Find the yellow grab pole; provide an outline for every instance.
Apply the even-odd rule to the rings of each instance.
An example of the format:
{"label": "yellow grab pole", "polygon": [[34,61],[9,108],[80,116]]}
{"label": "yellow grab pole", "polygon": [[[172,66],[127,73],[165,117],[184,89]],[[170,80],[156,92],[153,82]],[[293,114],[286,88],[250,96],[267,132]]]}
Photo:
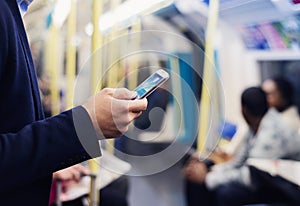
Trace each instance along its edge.
{"label": "yellow grab pole", "polygon": [[74,83],[76,72],[76,47],[74,42],[74,38],[76,34],[76,4],[77,0],[72,0],[71,5],[70,13],[69,14],[67,23],[68,27],[67,36],[67,48],[66,69],[67,82],[66,97],[66,108],[70,110],[73,106],[74,87]]}
{"label": "yellow grab pole", "polygon": [[[138,76],[138,68],[139,66],[138,57],[135,53],[135,57],[134,55],[131,61],[130,61],[128,66],[129,70],[128,72],[130,77],[128,84],[128,88],[132,90],[137,86]],[[140,32],[142,28],[142,24],[140,19],[138,19],[132,26],[132,32]],[[132,42],[129,42],[129,46],[131,46],[133,44],[134,49],[136,50],[140,47],[141,41],[141,34],[138,34],[137,39],[133,39],[136,41]],[[129,32],[128,36],[130,39],[130,35],[131,35]]]}
{"label": "yellow grab pole", "polygon": [[[108,87],[117,87],[118,81],[118,73],[120,68],[119,67],[118,62],[115,62],[116,58],[118,54],[119,48],[118,48],[115,40],[113,39],[117,37],[118,32],[115,24],[112,28],[111,34],[109,34],[109,38],[108,38],[110,42],[109,43],[108,51],[109,65],[110,67],[108,71],[108,79],[107,83]],[[106,149],[110,154],[114,154],[114,139],[109,139],[111,140],[107,140]],[[116,9],[121,2],[120,0],[111,0],[111,10],[112,10]]]}
{"label": "yellow grab pole", "polygon": [[51,111],[52,115],[57,115],[60,111],[60,106],[59,83],[59,63],[58,59],[59,54],[58,41],[59,29],[53,24],[51,24],[49,30],[49,39],[48,46],[46,54],[46,68],[49,73],[50,79],[50,91],[51,107]]}
{"label": "yellow grab pole", "polygon": [[[91,80],[90,91],[91,95],[94,95],[97,91],[101,89],[102,85],[101,81],[102,69],[102,59],[98,57],[100,56],[99,52],[96,51],[102,46],[102,37],[99,28],[99,19],[102,13],[103,1],[104,0],[93,0],[92,22],[93,24],[92,45],[92,55],[91,59],[92,63],[92,69]],[[94,201],[90,201],[90,206],[98,206],[100,203],[100,195],[97,191],[95,195],[91,187],[89,197]],[[99,170],[99,159],[95,158],[96,159],[89,160],[89,165],[90,169],[93,174],[97,175]]]}
{"label": "yellow grab pole", "polygon": [[101,77],[102,73],[102,59],[101,55],[98,50],[101,48],[102,44],[102,38],[103,38],[100,32],[99,25],[99,19],[102,13],[103,1],[104,0],[93,0],[93,9],[92,20],[93,24],[92,45],[92,65],[91,86],[91,94],[93,94],[98,91],[102,88],[102,81]]}
{"label": "yellow grab pole", "polygon": [[[119,69],[118,76],[120,80],[124,77],[124,78],[123,82],[119,82],[118,84],[119,86],[123,86],[128,88],[128,85],[126,85],[127,77],[127,58],[123,56],[121,56],[122,55],[124,55],[124,52],[128,45],[129,44],[126,44],[128,41],[128,30],[126,29],[121,29],[119,33],[120,38],[118,39],[122,39],[122,41],[118,40],[120,43],[122,47],[118,48],[123,52],[120,52],[120,59],[122,59],[119,62]],[[126,42],[125,45],[123,42]],[[125,52],[126,54],[128,53],[126,52]]]}
{"label": "yellow grab pole", "polygon": [[[118,82],[118,66],[117,62],[113,62],[118,58],[116,58],[118,54],[117,51],[120,49],[116,46],[118,46],[113,39],[117,37],[118,33],[116,25],[113,25],[112,30],[108,37],[109,42],[110,41],[108,45],[109,45],[108,49],[109,65],[110,67],[108,71],[108,86],[111,87],[116,87]],[[120,0],[112,0],[110,1],[111,5],[111,10],[113,10],[117,8],[120,3]]]}
{"label": "yellow grab pole", "polygon": [[208,90],[212,87],[214,75],[215,75],[214,64],[214,37],[216,30],[218,18],[219,4],[219,0],[210,0],[209,5],[208,21],[207,23],[205,47],[205,55],[204,66],[202,86],[202,91],[200,105],[199,131],[198,133],[197,148],[198,152],[203,152],[205,148],[209,126],[209,122],[211,113],[209,112],[211,108],[210,101],[210,95]]}

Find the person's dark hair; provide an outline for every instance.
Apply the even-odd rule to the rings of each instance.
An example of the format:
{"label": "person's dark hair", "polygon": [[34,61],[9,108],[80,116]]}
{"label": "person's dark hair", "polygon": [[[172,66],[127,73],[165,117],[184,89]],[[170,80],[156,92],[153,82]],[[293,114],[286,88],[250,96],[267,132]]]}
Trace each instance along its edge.
{"label": "person's dark hair", "polygon": [[268,108],[268,104],[265,92],[259,87],[249,87],[251,88],[247,88],[242,94],[241,99],[242,106],[246,108],[251,114],[257,117],[262,117],[267,112]]}
{"label": "person's dark hair", "polygon": [[292,85],[288,80],[283,77],[274,77],[270,79],[276,84],[276,85],[279,91],[282,96],[287,102],[287,106],[293,105],[294,103],[294,90]]}

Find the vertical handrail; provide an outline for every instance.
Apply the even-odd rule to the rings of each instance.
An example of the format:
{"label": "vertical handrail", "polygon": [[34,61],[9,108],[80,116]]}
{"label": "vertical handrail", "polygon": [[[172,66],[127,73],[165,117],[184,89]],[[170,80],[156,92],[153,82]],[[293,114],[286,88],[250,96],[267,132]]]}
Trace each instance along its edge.
{"label": "vertical handrail", "polygon": [[66,95],[66,109],[70,109],[73,107],[74,89],[74,84],[76,73],[76,46],[74,40],[75,40],[76,32],[76,26],[77,20],[76,16],[77,10],[77,2],[76,0],[72,0],[71,3],[71,7],[67,22],[68,29],[67,30],[67,44],[66,65],[66,76],[67,80]]}
{"label": "vertical handrail", "polygon": [[213,66],[214,60],[214,43],[217,25],[219,9],[219,0],[209,0],[209,9],[207,26],[205,38],[205,54],[203,74],[202,89],[200,105],[199,129],[198,135],[197,146],[197,152],[203,152],[205,148],[210,125],[209,126],[210,119],[210,115],[213,115],[210,113],[211,107],[211,100],[209,92],[209,89],[213,87],[213,82],[216,74]]}
{"label": "vertical handrail", "polygon": [[[93,95],[102,88],[102,81],[101,77],[102,73],[102,58],[97,57],[99,56],[99,55],[97,51],[101,48],[102,44],[102,36],[100,32],[99,25],[99,20],[102,13],[103,5],[103,0],[93,0],[92,7],[93,8],[92,15],[93,30],[92,39],[92,58],[91,56],[92,65],[91,80],[90,91],[91,95]],[[95,193],[94,191],[90,191],[89,197],[91,201],[90,202],[90,206],[98,206],[100,203],[100,193]],[[100,165],[99,166],[99,161],[96,157],[95,159],[89,160],[89,166],[92,173],[96,175],[98,174]]]}

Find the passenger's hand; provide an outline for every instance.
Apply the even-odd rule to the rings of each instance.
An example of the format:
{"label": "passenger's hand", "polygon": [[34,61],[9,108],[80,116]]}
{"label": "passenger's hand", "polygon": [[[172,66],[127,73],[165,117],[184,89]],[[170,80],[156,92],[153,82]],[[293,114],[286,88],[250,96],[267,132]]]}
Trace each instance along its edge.
{"label": "passenger's hand", "polygon": [[184,175],[191,181],[196,182],[202,184],[205,182],[205,179],[208,172],[206,165],[203,163],[193,159],[189,162],[188,163],[184,169]]}
{"label": "passenger's hand", "polygon": [[62,170],[60,170],[54,173],[53,176],[54,179],[58,179],[64,181],[72,181],[79,182],[82,176],[83,175],[87,175],[89,174],[89,170],[83,166],[79,164],[72,166]]}
{"label": "passenger's hand", "polygon": [[102,90],[95,95],[88,99],[88,100],[83,106],[88,112],[93,122],[94,126],[101,138],[113,138],[118,137],[125,133],[128,129],[129,124],[135,119],[141,115],[141,112],[147,108],[147,99],[137,100],[131,100],[137,96],[136,92],[130,91],[124,88],[114,89],[107,88]]}
{"label": "passenger's hand", "polygon": [[80,182],[82,176],[87,175],[91,172],[85,167],[79,164],[76,165],[72,166],[62,170],[53,173],[53,177],[54,179],[58,179],[62,181],[62,191],[63,193],[67,192],[69,188],[73,188],[72,187]]}

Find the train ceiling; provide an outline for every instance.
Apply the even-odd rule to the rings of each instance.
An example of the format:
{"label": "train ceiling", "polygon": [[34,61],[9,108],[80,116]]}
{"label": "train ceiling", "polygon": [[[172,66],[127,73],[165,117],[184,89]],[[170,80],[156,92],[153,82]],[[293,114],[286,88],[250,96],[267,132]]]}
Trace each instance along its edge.
{"label": "train ceiling", "polygon": [[[299,13],[300,8],[300,4],[297,4],[298,0],[220,0],[220,16],[223,21],[233,25],[243,25],[268,21],[272,21],[290,16]],[[178,6],[177,9],[190,21],[197,21],[199,25],[198,31],[202,28],[199,27],[205,28],[205,16],[207,11],[203,8],[207,5],[203,2],[207,2],[209,0],[174,0],[174,4]],[[35,0],[33,5],[29,8],[31,12],[26,16],[26,26],[28,30],[37,29],[40,31],[45,27],[45,20],[43,19],[51,10],[54,1],[44,0]],[[91,9],[91,0],[78,0],[78,4],[80,4],[80,8],[78,21],[78,27],[85,27],[90,18],[90,12],[83,12]],[[189,9],[197,15],[185,15],[189,13]],[[40,32],[32,32],[38,39]],[[179,22],[180,18],[176,17]],[[192,5],[190,6],[184,6],[182,5]],[[146,2],[148,0],[142,0]],[[201,16],[197,16],[199,13]],[[41,26],[36,26],[37,24]]]}

